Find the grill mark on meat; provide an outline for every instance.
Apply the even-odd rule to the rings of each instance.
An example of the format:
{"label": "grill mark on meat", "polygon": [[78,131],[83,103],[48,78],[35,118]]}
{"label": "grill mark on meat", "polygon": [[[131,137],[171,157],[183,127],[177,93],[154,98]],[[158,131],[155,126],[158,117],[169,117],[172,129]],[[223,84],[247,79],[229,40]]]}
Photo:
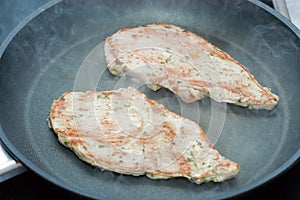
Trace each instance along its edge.
{"label": "grill mark on meat", "polygon": [[166,122],[164,122],[162,132],[163,130],[163,132],[167,138],[167,140],[168,138],[171,142],[176,135],[176,130],[175,132],[171,124],[172,123]]}
{"label": "grill mark on meat", "polygon": [[[199,125],[168,110],[167,107],[153,100],[146,98],[144,94],[137,90],[132,88],[123,88],[110,92],[68,92],[63,94],[58,100],[54,99],[49,118],[52,128],[57,135],[60,143],[69,148],[81,159],[86,162],[101,169],[135,176],[144,175],[154,179],[164,179],[176,177],[185,177],[198,184],[207,181],[213,181],[218,182],[226,180],[233,177],[238,174],[240,168],[238,164],[223,157],[216,151],[206,137],[205,133]],[[122,120],[118,123],[118,118],[112,114],[114,106],[120,106],[120,102],[130,102],[129,107],[122,104],[129,117],[134,117],[129,123],[133,125],[138,122],[136,119],[140,119],[144,122],[136,126],[133,133],[131,127],[123,128]],[[100,109],[96,106],[104,104],[109,106]],[[103,119],[113,121],[111,122],[101,123]]]}
{"label": "grill mark on meat", "polygon": [[[151,89],[156,90],[162,87],[168,88],[179,96],[187,103],[202,99],[205,96],[209,96],[216,101],[236,104],[245,107],[272,110],[278,103],[279,97],[258,83],[252,74],[240,63],[228,54],[198,35],[176,26],[162,23],[163,24],[152,24],[135,28],[130,28],[122,29],[110,37],[105,40],[105,53],[108,70],[113,74],[120,76],[126,75],[138,78],[145,82]],[[114,53],[110,53],[113,49]]]}

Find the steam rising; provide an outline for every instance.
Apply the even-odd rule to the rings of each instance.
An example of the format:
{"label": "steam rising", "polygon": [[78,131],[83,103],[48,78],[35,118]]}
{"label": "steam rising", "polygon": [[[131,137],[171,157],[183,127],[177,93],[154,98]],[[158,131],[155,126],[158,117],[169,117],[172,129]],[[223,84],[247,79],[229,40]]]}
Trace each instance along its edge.
{"label": "steam rising", "polygon": [[[77,184],[75,188],[90,191],[92,196],[99,197],[107,193],[113,194],[117,191],[133,199],[143,198],[146,194],[174,198],[199,198],[199,195],[209,198],[247,188],[258,183],[258,179],[271,177],[274,170],[280,171],[282,164],[292,156],[299,147],[295,142],[299,137],[298,109],[300,104],[299,87],[300,40],[287,26],[269,13],[247,1],[199,1],[195,0],[179,1],[156,1],[132,1],[132,6],[125,1],[102,1],[96,5],[94,1],[67,1],[44,12],[22,29],[23,25],[13,31],[11,37],[20,31],[16,37],[5,40],[0,49],[0,54],[6,51],[1,58],[1,96],[1,125],[7,130],[15,130],[6,134],[15,146],[28,145],[27,151],[23,152],[25,156],[39,158],[42,166],[47,166],[45,171],[63,176],[64,181],[70,179]],[[88,167],[74,158],[66,156],[67,152],[58,151],[53,135],[43,123],[49,112],[51,101],[59,96],[61,92],[72,90],[74,85],[78,90],[97,89],[110,90],[119,79],[105,71],[100,81],[98,73],[106,67],[102,56],[89,60],[88,64],[94,66],[88,71],[76,71],[91,50],[105,38],[121,28],[147,24],[156,22],[163,22],[170,23],[183,27],[203,36],[214,44],[227,52],[243,64],[266,86],[271,87],[273,91],[283,97],[278,107],[272,112],[251,111],[234,106],[227,106],[226,117],[223,132],[216,147],[222,154],[241,164],[241,173],[234,180],[220,184],[207,184],[196,186],[180,179],[156,182],[147,179],[116,175],[109,172],[104,172]],[[199,102],[201,124],[207,131],[210,121],[212,101],[205,99]],[[78,72],[84,75],[78,81],[91,80],[82,85],[73,82]],[[16,135],[29,137],[21,141]],[[12,120],[17,122],[18,130]],[[20,91],[15,93],[7,91]]]}

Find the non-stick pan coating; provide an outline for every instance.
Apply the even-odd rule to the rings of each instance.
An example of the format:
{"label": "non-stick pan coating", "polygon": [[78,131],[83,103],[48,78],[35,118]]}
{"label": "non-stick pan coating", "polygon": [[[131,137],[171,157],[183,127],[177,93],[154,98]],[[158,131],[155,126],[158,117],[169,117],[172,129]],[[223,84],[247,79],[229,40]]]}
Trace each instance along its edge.
{"label": "non-stick pan coating", "polygon": [[[68,1],[59,3],[47,9],[24,26],[15,36],[5,50],[0,61],[0,110],[1,138],[8,150],[18,158],[29,168],[55,184],[82,195],[103,199],[205,199],[231,197],[252,189],[266,182],[286,170],[299,158],[300,134],[299,112],[300,106],[300,48],[299,31],[285,20],[258,2],[254,3],[243,1],[199,1],[195,0],[143,1],[120,1]],[[151,180],[145,177],[126,176],[96,169],[81,161],[70,151],[58,143],[56,136],[48,127],[46,121],[53,100],[59,97],[61,93],[73,90],[75,77],[84,59],[104,38],[125,27],[133,27],[156,22],[171,23],[201,35],[231,55],[245,65],[263,85],[271,87],[273,92],[281,97],[278,107],[271,111],[257,111],[230,105],[227,108],[225,124],[216,147],[223,155],[241,164],[241,172],[236,178],[222,183],[207,183],[200,185],[193,184],[184,179],[158,180]],[[119,79],[105,71],[96,88],[98,90],[110,90]],[[200,123],[206,130],[208,128],[210,99],[206,99],[198,104],[201,112]],[[148,91],[148,95],[155,97],[155,93]],[[163,90],[160,95],[171,94]]]}

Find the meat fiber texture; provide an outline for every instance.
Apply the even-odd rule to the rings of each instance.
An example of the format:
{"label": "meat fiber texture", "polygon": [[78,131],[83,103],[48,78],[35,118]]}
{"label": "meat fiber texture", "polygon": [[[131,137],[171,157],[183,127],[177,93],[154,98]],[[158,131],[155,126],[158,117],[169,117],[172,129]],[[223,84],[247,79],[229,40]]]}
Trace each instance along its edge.
{"label": "meat fiber texture", "polygon": [[165,106],[153,100],[148,99],[144,94],[133,88],[129,87],[111,91],[95,92],[90,91],[86,92],[65,92],[58,100],[54,100],[49,118],[49,125],[57,135],[60,143],[69,148],[82,160],[94,166],[122,174],[132,175],[136,176],[145,175],[152,179],[166,179],[176,177],[184,177],[198,184],[209,181],[220,182],[231,178],[238,174],[240,167],[238,164],[223,157],[213,146],[208,140],[205,133],[201,127],[194,122],[168,110]]}
{"label": "meat fiber texture", "polygon": [[251,108],[272,110],[278,103],[279,97],[271,92],[269,88],[261,86],[251,73],[241,64],[225,52],[215,46],[200,36],[176,26],[168,24],[152,24],[133,28],[121,29],[110,37],[106,38],[104,47],[107,65],[108,69],[112,74],[120,76],[127,75],[141,80],[147,84],[152,90],[157,90],[161,87],[167,88],[179,96],[184,101],[188,103],[196,101],[208,96],[218,102],[225,102]]}

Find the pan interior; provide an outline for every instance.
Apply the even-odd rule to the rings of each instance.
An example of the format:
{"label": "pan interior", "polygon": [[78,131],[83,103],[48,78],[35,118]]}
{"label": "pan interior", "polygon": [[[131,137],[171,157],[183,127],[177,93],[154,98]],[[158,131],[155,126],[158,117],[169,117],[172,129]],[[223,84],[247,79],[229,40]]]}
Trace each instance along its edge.
{"label": "pan interior", "polygon": [[[171,199],[228,197],[252,186],[282,167],[287,160],[299,150],[299,136],[300,124],[296,121],[299,117],[300,94],[299,83],[300,70],[299,65],[300,45],[299,38],[284,24],[262,9],[246,1],[170,1],[114,1],[62,2],[45,11],[29,23],[15,36],[0,60],[0,93],[1,111],[0,122],[5,135],[7,146],[12,146],[18,150],[15,155],[21,155],[28,167],[33,163],[37,172],[61,186],[87,196],[103,199],[140,199],[146,197],[153,199],[167,197]],[[241,164],[241,172],[236,178],[222,183],[206,183],[199,186],[180,178],[165,180],[151,180],[145,177],[131,177],[97,169],[81,161],[71,152],[58,143],[56,136],[47,126],[47,119],[53,100],[58,98],[63,92],[73,90],[76,76],[84,59],[108,36],[122,28],[148,24],[158,22],[170,23],[185,28],[202,36],[231,55],[247,67],[261,84],[272,88],[272,91],[281,97],[279,105],[273,111],[251,110],[231,105],[227,107],[225,123],[216,147],[223,155]],[[100,91],[113,89],[120,78],[113,76],[105,69],[106,65],[99,65],[103,72],[95,88]],[[150,99],[168,97],[163,103],[175,112],[179,111],[178,102],[174,101],[175,96],[166,90],[162,90],[157,93],[142,88]],[[208,98],[198,103],[200,114],[200,124],[207,132],[210,122],[212,103]],[[100,51],[98,59],[104,59]]]}

